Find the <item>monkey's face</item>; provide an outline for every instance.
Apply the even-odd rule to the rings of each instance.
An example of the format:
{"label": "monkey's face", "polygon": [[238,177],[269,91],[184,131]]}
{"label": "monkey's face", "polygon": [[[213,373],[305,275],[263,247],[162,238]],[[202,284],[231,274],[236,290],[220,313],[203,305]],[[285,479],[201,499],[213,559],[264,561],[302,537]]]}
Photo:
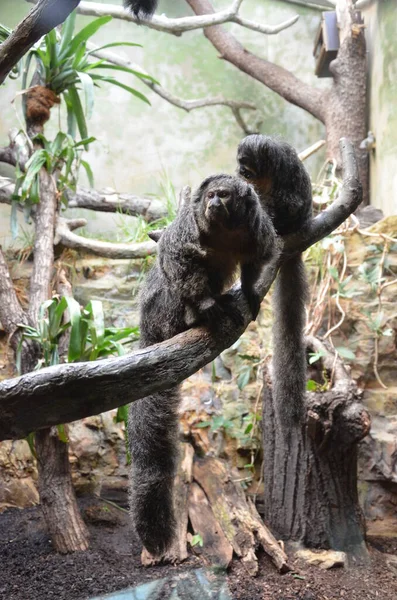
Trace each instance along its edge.
{"label": "monkey's face", "polygon": [[210,186],[205,193],[202,201],[205,218],[209,223],[214,222],[226,224],[230,217],[230,208],[233,203],[234,194],[230,186],[222,185],[217,186]]}
{"label": "monkey's face", "polygon": [[247,158],[237,156],[238,161],[237,174],[248,183],[252,184],[260,199],[265,198],[272,191],[272,179],[266,172],[258,173],[254,165],[253,166]]}

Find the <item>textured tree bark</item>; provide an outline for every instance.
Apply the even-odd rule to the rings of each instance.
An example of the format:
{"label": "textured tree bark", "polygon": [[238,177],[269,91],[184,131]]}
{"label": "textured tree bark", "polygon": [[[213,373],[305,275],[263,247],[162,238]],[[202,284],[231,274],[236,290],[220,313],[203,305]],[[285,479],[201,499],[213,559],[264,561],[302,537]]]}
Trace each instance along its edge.
{"label": "textured tree bark", "polygon": [[26,17],[14,30],[5,42],[0,45],[0,86],[10,71],[15,65],[34,44],[44,35],[52,29],[63,22],[76,7],[80,0],[39,0]]}
{"label": "textured tree bark", "polygon": [[[35,441],[38,464],[38,484],[40,500],[45,519],[52,541],[54,549],[63,553],[85,550],[89,545],[88,531],[79,512],[72,484],[68,455],[68,443],[61,441],[56,428],[48,428],[36,433]],[[57,191],[54,179],[43,167],[40,173],[40,201],[35,214],[34,264],[30,284],[29,320],[36,324],[40,304],[51,297],[51,283],[54,267],[54,233],[57,208]]]}
{"label": "textured tree bark", "polygon": [[48,530],[50,534],[54,550],[61,553],[67,553],[86,550],[89,546],[89,536],[88,531],[80,515],[72,483],[68,453],[68,444],[60,440],[56,428],[41,430],[35,434],[35,446],[37,455],[38,477],[38,485],[41,505]]}
{"label": "textured tree bark", "polygon": [[[365,556],[365,530],[363,517],[358,503],[357,486],[357,443],[369,433],[370,419],[360,400],[360,393],[338,358],[335,367],[334,356],[328,352],[321,365],[329,373],[335,370],[335,383],[328,392],[307,393],[307,417],[305,426],[284,433],[278,423],[271,391],[271,379],[269,371],[265,371],[265,385],[263,409],[264,474],[265,494],[265,521],[276,536],[286,540],[297,540],[309,547],[340,550],[356,555]],[[327,350],[316,340],[311,342],[318,349]]]}

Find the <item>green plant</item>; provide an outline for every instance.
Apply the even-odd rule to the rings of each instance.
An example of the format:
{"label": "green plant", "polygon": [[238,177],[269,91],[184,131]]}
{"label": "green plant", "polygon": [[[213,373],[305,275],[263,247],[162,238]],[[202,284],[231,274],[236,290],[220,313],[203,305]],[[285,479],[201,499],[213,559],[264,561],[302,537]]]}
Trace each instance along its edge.
{"label": "green plant", "polygon": [[[76,13],[74,10],[64,23],[60,32],[54,29],[47,34],[27,55],[25,63],[22,84],[25,90],[28,86],[29,71],[32,59],[36,59],[36,66],[45,85],[58,96],[63,96],[67,110],[68,132],[75,139],[77,128],[82,139],[88,138],[87,120],[91,117],[94,105],[95,88],[104,82],[120,87],[146,103],[151,104],[146,96],[134,88],[119,81],[106,71],[125,72],[139,79],[157,83],[155,79],[144,73],[128,67],[115,65],[104,59],[96,60],[93,56],[94,52],[116,46],[141,46],[131,42],[115,42],[107,44],[94,50],[88,50],[87,45],[91,37],[102,27],[111,21],[112,17],[108,16],[99,17],[91,22],[74,35]],[[81,90],[84,95],[84,104],[81,98]]]}
{"label": "green plant", "polygon": [[[37,327],[20,324],[22,332],[16,355],[17,361],[17,367],[20,373],[22,347],[24,340],[31,340],[40,345],[41,355],[34,369],[60,364],[59,345],[62,335],[69,332],[69,341],[67,351],[67,362],[93,361],[111,355],[122,355],[126,353],[125,346],[138,339],[139,332],[138,327],[121,328],[105,327],[102,302],[93,299],[82,309],[76,300],[71,297],[55,297],[41,304],[38,316]],[[127,406],[118,407],[116,422],[127,421]],[[58,425],[58,434],[61,441],[68,442],[63,425]],[[33,434],[29,435],[27,440],[34,455]]]}

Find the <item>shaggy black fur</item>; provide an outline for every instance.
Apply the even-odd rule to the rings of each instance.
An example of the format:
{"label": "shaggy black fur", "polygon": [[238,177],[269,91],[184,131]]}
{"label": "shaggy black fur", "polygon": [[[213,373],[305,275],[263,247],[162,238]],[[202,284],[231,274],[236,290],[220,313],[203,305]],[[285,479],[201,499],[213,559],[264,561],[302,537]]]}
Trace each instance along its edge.
{"label": "shaggy black fur", "polygon": [[149,17],[153,15],[157,7],[158,0],[124,0],[124,6],[132,10],[132,11],[136,17]]}
{"label": "shaggy black fur", "polygon": [[[208,178],[203,182],[189,202],[183,205],[174,222],[165,230],[160,239],[156,263],[147,276],[141,295],[141,346],[145,347],[172,337],[196,324],[205,324],[216,331],[220,314],[227,314],[237,325],[241,325],[241,314],[231,305],[227,295],[222,295],[235,278],[237,267],[241,267],[242,288],[256,319],[260,301],[253,287],[263,266],[273,255],[275,244],[275,233],[269,217],[261,208],[258,198],[252,187],[238,178],[225,175],[217,175]],[[160,555],[171,545],[175,527],[172,491],[178,453],[178,419],[179,389],[174,388],[131,403],[130,407],[128,435],[132,460],[131,509],[134,525],[145,547],[153,554]]]}
{"label": "shaggy black fur", "polygon": [[[281,422],[288,430],[292,425],[301,423],[304,413],[304,401],[306,390],[306,353],[303,334],[305,323],[305,304],[308,294],[308,285],[301,253],[286,260],[281,267],[276,282],[273,295],[274,324],[273,329],[273,393]],[[263,135],[250,135],[242,140],[238,148],[237,158],[239,175],[253,184],[263,207],[271,217],[277,233],[281,235],[297,232],[312,216],[312,192],[310,178],[306,170],[293,147],[283,141]]]}

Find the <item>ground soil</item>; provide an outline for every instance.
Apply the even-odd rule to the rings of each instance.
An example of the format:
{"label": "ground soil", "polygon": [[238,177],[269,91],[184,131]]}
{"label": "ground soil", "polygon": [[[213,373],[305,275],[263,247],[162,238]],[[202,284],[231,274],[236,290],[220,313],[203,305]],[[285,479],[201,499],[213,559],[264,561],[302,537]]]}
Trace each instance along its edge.
{"label": "ground soil", "polygon": [[[80,506],[91,533],[91,546],[89,551],[66,556],[57,554],[52,550],[39,507],[24,509],[8,509],[0,515],[0,600],[85,600],[89,598],[162,578],[181,576],[189,571],[203,566],[199,558],[192,556],[182,565],[145,568],[140,565],[140,545],[131,531],[128,515],[97,499],[87,498],[81,500]],[[397,567],[390,563],[390,555],[397,555],[397,539],[373,538],[369,544],[370,561],[366,565],[323,571],[316,567],[308,566],[300,560],[291,560],[295,572],[280,576],[264,555],[260,556],[260,575],[253,579],[247,575],[242,565],[236,560],[226,578],[231,598],[235,600],[332,600],[342,598],[346,600],[397,600]],[[159,598],[168,598],[168,594],[162,594]]]}

